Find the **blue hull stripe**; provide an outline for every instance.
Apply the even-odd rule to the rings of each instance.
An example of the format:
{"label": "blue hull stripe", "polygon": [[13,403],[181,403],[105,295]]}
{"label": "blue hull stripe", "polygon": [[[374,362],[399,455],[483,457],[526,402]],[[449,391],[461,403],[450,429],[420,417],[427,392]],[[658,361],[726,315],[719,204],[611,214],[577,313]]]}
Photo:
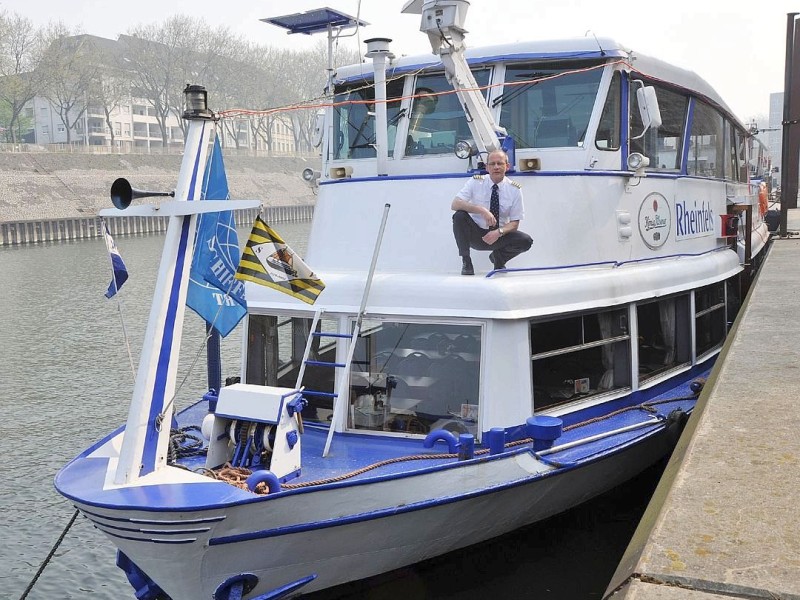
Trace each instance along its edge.
{"label": "blue hull stripe", "polygon": [[128,527],[124,527],[97,522],[90,518],[96,527],[104,531],[111,530],[123,532],[136,533],[159,536],[162,535],[166,536],[187,535],[205,533],[210,531],[211,527],[187,529],[179,529],[169,530]]}
{"label": "blue hull stripe", "polygon": [[109,531],[107,531],[103,528],[96,526],[94,527],[111,537],[119,539],[129,540],[137,542],[143,542],[159,544],[169,544],[176,545],[191,544],[196,542],[197,538],[176,540],[167,540],[142,538],[136,537],[119,535]]}
{"label": "blue hull stripe", "polygon": [[[422,175],[398,175],[379,177],[355,177],[324,181],[319,182],[319,185],[336,185],[393,180],[401,181],[406,180],[410,181],[419,180],[442,179],[467,179],[473,173],[461,172]],[[575,170],[573,171],[540,171],[514,172],[509,174],[513,179],[547,177],[613,177],[629,179],[633,176],[630,171],[624,170],[620,171],[614,170]],[[725,180],[706,177],[698,177],[683,175],[676,172],[667,172],[663,173],[647,171],[647,177],[658,179],[698,179],[724,182]]]}
{"label": "blue hull stripe", "polygon": [[[157,419],[165,404],[166,388],[170,364],[172,357],[172,348],[177,314],[179,309],[180,291],[187,249],[189,245],[189,230],[192,216],[184,216],[182,220],[180,239],[173,274],[172,283],[159,354],[146,436],[143,450],[142,465],[140,476],[150,473],[155,470],[159,432],[156,426]],[[195,159],[189,186],[188,199],[193,197],[199,171],[199,165],[206,124],[203,121],[199,144],[196,150]],[[170,427],[169,422],[161,426]]]}
{"label": "blue hull stripe", "polygon": [[[597,459],[588,464],[566,466],[542,474],[489,488],[482,489],[454,496],[433,500],[429,500],[397,507],[378,510],[330,520],[294,525],[209,539],[209,546],[221,545],[282,536],[368,521],[419,511],[463,501],[539,482],[545,479],[556,475],[563,476],[565,472],[580,468],[595,466],[598,462],[614,456],[619,452],[614,452],[606,457]],[[628,442],[618,450],[622,452],[640,443],[644,438],[667,432],[666,426],[661,424],[655,424],[651,430]]]}
{"label": "blue hull stripe", "polygon": [[605,265],[616,268],[629,264],[634,264],[680,258],[692,258],[712,254],[717,252],[731,250],[725,246],[720,247],[698,253],[679,253],[661,256],[647,257],[622,261],[605,261],[590,263],[581,263],[541,267],[519,268],[508,268],[490,271],[486,276],[487,278],[501,272],[532,272],[571,269],[601,266]]}
{"label": "blue hull stripe", "polygon": [[85,509],[81,507],[81,512],[94,521],[94,518],[112,521],[144,525],[156,525],[160,526],[173,525],[194,525],[219,522],[225,519],[225,516],[204,518],[173,520],[169,521],[165,520],[118,517],[103,515]]}

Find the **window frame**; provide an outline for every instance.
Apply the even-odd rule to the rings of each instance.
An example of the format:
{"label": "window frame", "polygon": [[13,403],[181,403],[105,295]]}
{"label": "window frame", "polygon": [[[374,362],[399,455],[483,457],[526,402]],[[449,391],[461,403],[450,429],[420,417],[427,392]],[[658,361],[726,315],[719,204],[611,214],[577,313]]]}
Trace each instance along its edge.
{"label": "window frame", "polygon": [[[634,378],[631,372],[632,356],[631,348],[632,334],[629,305],[622,307],[607,307],[603,310],[587,311],[565,315],[557,315],[551,318],[528,320],[530,347],[531,378],[533,393],[533,403],[535,412],[557,408],[577,402],[582,402],[606,395],[633,389]],[[572,378],[573,394],[545,403],[537,401],[537,387],[541,390],[547,389],[547,400],[552,400],[551,390],[544,378],[537,374],[537,362],[560,356],[575,356],[586,351],[604,347],[612,346],[611,364],[606,367],[603,363],[604,358],[601,352],[599,366],[604,373],[591,388],[591,377]],[[575,318],[580,319],[580,343],[572,343],[534,353],[537,335],[534,330],[538,325],[564,323]],[[609,315],[610,336],[587,341],[587,317],[597,317],[597,325],[602,336],[602,327],[599,315]],[[620,374],[626,376],[622,382],[611,387],[601,387],[601,383],[609,373],[613,381]],[[598,372],[596,358],[594,363],[581,367],[587,372]],[[623,357],[613,356],[618,348],[622,350]],[[547,368],[550,363],[540,363],[539,368]],[[555,393],[566,394],[567,386],[560,390]],[[617,371],[617,364],[623,365],[620,372]],[[568,331],[565,326],[561,331]],[[614,334],[618,330],[622,332]]]}

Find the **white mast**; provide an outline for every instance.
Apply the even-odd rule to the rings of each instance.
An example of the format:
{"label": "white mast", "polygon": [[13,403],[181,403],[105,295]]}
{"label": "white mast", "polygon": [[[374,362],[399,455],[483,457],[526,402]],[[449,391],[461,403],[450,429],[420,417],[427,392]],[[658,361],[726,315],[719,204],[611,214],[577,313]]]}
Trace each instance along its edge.
{"label": "white mast", "polygon": [[410,0],[402,9],[403,14],[422,14],[420,30],[427,34],[434,54],[439,55],[445,68],[446,76],[456,93],[468,117],[468,125],[480,153],[484,153],[500,148],[499,136],[506,136],[506,131],[496,123],[464,57],[465,46],[464,41],[464,23],[469,6],[469,0]]}
{"label": "white mast", "polygon": [[[128,484],[166,464],[166,456],[172,413],[172,400],[175,390],[177,368],[196,223],[196,214],[170,216],[152,304],[118,464],[114,480],[115,484]],[[207,108],[205,89],[200,86],[186,86],[187,109],[182,117],[189,121],[182,164],[175,192],[175,201],[199,201],[211,132],[213,115]]]}

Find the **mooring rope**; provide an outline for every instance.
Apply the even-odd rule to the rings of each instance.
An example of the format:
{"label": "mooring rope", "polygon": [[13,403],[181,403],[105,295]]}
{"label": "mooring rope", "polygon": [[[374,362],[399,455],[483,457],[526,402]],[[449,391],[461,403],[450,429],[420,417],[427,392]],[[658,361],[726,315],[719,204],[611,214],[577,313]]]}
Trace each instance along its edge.
{"label": "mooring rope", "polygon": [[20,600],[24,600],[28,595],[38,580],[60,545],[77,518],[79,511],[76,509],[73,515],[45,559],[42,563],[31,581],[19,599]]}
{"label": "mooring rope", "polygon": [[[392,464],[410,461],[457,458],[459,454],[451,453],[449,454],[423,454],[403,456],[376,462],[356,470],[333,477],[298,483],[283,483],[280,489],[289,490],[299,489],[337,482],[352,478],[372,470]],[[705,381],[698,378],[699,389],[688,396],[682,396],[650,401],[627,407],[622,408],[607,414],[582,421],[563,428],[564,432],[606,420],[629,411],[638,410],[643,410],[650,413],[657,412],[655,407],[660,404],[695,399],[699,394]],[[203,468],[204,473],[241,489],[260,494],[267,493],[266,483],[259,483],[254,490],[249,490],[245,480],[252,474],[252,470],[242,467],[233,467],[228,463],[216,471]],[[533,438],[526,438],[505,443],[505,447],[510,448],[531,443]],[[490,449],[485,448],[475,451],[474,456],[487,454]],[[547,459],[548,464],[559,465],[555,460]]]}
{"label": "mooring rope", "polygon": [[167,460],[168,464],[173,464],[180,458],[185,458],[202,454],[207,451],[203,447],[203,441],[200,436],[189,434],[188,431],[195,431],[200,432],[201,428],[195,425],[192,425],[181,428],[171,430],[168,447],[168,455]]}

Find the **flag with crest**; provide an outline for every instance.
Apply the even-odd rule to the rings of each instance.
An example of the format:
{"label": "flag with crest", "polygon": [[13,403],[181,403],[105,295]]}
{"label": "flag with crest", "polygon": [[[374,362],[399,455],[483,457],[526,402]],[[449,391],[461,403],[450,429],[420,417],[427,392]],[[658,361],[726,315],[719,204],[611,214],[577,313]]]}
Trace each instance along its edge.
{"label": "flag with crest", "polygon": [[[246,305],[243,283],[234,277],[240,254],[238,238],[232,211],[201,213],[198,223],[187,300],[188,305],[224,337],[230,333],[246,314]],[[229,189],[219,139],[215,138],[214,145],[206,166],[200,200],[229,200]]]}
{"label": "flag with crest", "polygon": [[276,289],[312,305],[324,288],[324,284],[274,230],[259,216],[256,220],[241,259],[236,275],[236,279],[248,281]]}

